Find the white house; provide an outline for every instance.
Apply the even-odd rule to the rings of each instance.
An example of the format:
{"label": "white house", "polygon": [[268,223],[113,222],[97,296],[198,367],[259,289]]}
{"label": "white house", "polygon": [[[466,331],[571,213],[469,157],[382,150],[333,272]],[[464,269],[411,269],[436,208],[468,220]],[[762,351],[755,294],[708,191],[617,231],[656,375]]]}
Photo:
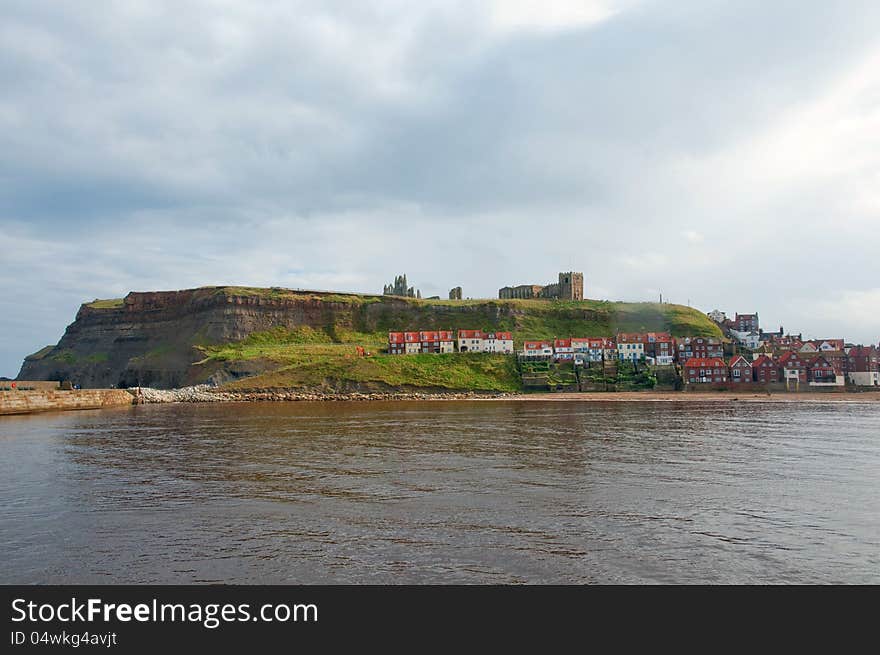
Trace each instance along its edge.
{"label": "white house", "polygon": [[717,323],[723,323],[726,319],[726,313],[717,309],[715,309],[710,312],[707,315],[710,319]]}
{"label": "white house", "polygon": [[480,330],[458,330],[458,348],[459,352],[483,352],[483,332]]}
{"label": "white house", "polygon": [[454,332],[450,330],[442,330],[438,332],[438,336],[440,347],[440,353],[451,353],[455,352],[455,345]]}
{"label": "white house", "polygon": [[645,353],[644,343],[645,339],[644,335],[640,334],[628,334],[622,333],[617,335],[617,350],[618,358],[622,361],[638,361],[644,359]]}
{"label": "white house", "polygon": [[526,357],[553,357],[553,343],[548,341],[525,341],[523,344],[523,355]]}
{"label": "white house", "polygon": [[752,350],[757,349],[760,345],[761,342],[759,333],[755,331],[747,332],[743,332],[731,329],[730,332],[739,343]]}
{"label": "white house", "polygon": [[512,335],[510,332],[488,332],[483,335],[483,352],[495,353],[512,354],[514,350]]}
{"label": "white house", "polygon": [[421,341],[419,332],[404,332],[405,348],[405,354],[417,354],[421,352]]}

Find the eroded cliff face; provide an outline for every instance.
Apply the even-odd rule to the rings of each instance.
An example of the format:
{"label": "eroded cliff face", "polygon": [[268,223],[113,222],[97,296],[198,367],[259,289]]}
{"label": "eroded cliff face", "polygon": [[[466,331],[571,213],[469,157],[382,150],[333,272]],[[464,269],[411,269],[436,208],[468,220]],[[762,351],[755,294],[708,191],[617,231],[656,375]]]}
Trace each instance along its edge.
{"label": "eroded cliff face", "polygon": [[202,382],[211,374],[224,381],[253,373],[247,366],[227,365],[222,369],[193,365],[204,357],[196,346],[238,341],[251,334],[279,327],[290,328],[305,326],[327,330],[330,334],[339,327],[368,333],[388,329],[450,329],[473,320],[480,326],[494,324],[501,315],[512,316],[515,310],[505,311],[491,305],[485,307],[415,306],[400,298],[281,290],[261,290],[257,293],[240,293],[229,286],[165,292],[131,292],[116,306],[94,303],[84,304],[58,344],[26,358],[19,375],[19,379],[51,379],[70,380],[84,388],[146,386],[169,388]]}
{"label": "eroded cliff face", "polygon": [[237,295],[221,287],[167,292],[129,293],[119,307],[96,307],[84,304],[58,344],[26,358],[19,375],[21,379],[58,379],[71,380],[84,387],[134,386],[175,387],[192,383],[197,372],[191,366],[203,357],[196,346],[240,340],[250,334],[280,326],[291,328],[302,325],[323,327],[329,324],[351,326],[360,308],[358,303],[327,301],[328,294]]}

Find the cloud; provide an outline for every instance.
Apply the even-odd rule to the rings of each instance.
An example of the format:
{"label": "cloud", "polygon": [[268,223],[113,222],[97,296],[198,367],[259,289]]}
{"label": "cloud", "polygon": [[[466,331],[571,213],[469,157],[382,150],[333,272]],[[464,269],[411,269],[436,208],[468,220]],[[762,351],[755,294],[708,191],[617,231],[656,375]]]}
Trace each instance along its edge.
{"label": "cloud", "polygon": [[860,341],[877,341],[879,328],[858,310],[873,297],[880,243],[880,5],[873,3],[681,1],[493,2],[207,2],[203,0],[69,4],[13,0],[5,4],[0,36],[0,285],[9,290],[0,301],[0,373],[15,373],[24,354],[56,340],[81,301],[138,290],[230,283],[377,290],[402,271],[429,296],[461,284],[467,297],[492,296],[505,284],[550,281],[563,269],[584,270],[588,295],[633,300],[663,298],[707,309],[760,312],[763,322],[807,332],[826,329]]}
{"label": "cloud", "polygon": [[880,342],[880,308],[880,287],[861,290],[840,289],[829,298],[824,299],[816,303],[820,319],[810,324],[807,333],[812,338],[828,338],[827,335],[861,334],[874,336],[868,343]]}
{"label": "cloud", "polygon": [[491,9],[491,23],[494,28],[502,31],[519,30],[549,31],[556,30],[574,30],[599,23],[612,17],[625,4],[621,2],[616,3],[593,0],[554,0],[538,3],[527,0],[494,0],[490,3]]}

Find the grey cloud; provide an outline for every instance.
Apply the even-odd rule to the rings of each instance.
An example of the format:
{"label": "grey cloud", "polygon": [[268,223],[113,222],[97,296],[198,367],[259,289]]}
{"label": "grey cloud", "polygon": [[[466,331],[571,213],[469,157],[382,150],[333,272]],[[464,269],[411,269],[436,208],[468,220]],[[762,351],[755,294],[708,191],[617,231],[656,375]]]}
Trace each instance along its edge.
{"label": "grey cloud", "polygon": [[[880,6],[873,2],[694,2],[630,2],[605,23],[562,30],[496,31],[480,3],[242,3],[221,8],[212,3],[6,3],[0,42],[0,232],[18,272],[0,271],[7,298],[0,301],[0,372],[14,373],[22,355],[55,340],[81,301],[137,289],[230,283],[336,287],[370,292],[403,270],[429,296],[461,283],[467,296],[493,295],[503,283],[549,281],[560,268],[584,269],[589,288],[622,299],[653,299],[660,288],[668,298],[707,309],[758,310],[767,323],[844,330],[847,321],[820,318],[805,305],[809,297],[839,295],[873,302],[880,237],[864,229],[880,216],[868,200],[855,207],[846,197],[875,184],[880,158],[869,155],[857,165],[838,153],[834,162],[816,161],[802,178],[762,183],[738,168],[739,148],[751,147],[743,168],[762,161],[772,173],[775,152],[763,153],[760,140],[784,127],[790,111],[822,101],[880,46]],[[845,111],[877,116],[879,79]],[[853,340],[877,340],[880,325],[863,316],[851,326]],[[839,267],[813,255],[823,247],[846,257]],[[693,229],[704,241],[691,244],[682,234]],[[515,256],[528,248],[530,271]]]}

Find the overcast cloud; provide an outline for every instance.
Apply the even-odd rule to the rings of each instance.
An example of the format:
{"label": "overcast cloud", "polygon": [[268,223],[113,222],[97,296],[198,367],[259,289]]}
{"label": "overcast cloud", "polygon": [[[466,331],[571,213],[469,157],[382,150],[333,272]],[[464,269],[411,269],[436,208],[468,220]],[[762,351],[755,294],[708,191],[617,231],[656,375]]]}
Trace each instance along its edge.
{"label": "overcast cloud", "polygon": [[503,284],[550,282],[564,268],[584,271],[587,297],[629,300],[667,299],[701,308],[759,312],[765,329],[782,325],[805,335],[877,343],[880,333],[880,2],[670,0],[419,2],[168,1],[56,2],[5,0],[0,36],[0,374],[16,375],[23,356],[59,339],[81,302],[146,290],[225,284],[281,286],[375,292],[402,271],[428,297],[460,284],[469,297],[494,297]]}

